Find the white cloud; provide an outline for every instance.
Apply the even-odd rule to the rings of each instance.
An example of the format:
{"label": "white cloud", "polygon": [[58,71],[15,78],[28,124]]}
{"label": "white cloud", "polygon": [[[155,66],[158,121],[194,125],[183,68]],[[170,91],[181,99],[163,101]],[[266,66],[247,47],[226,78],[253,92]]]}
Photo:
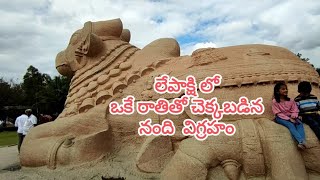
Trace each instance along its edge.
{"label": "white cloud", "polygon": [[307,58],[311,59],[308,61],[313,64],[316,67],[320,68],[320,46],[317,47],[313,49],[302,50],[298,52],[301,53],[303,58]]}
{"label": "white cloud", "polygon": [[35,66],[43,73],[48,73],[52,75],[57,75],[54,65],[54,60],[57,53],[65,48],[73,32],[82,27],[86,21],[96,21],[117,18],[121,18],[125,28],[130,29],[132,36],[131,43],[141,48],[157,38],[165,37],[184,38],[183,44],[180,44],[183,54],[189,54],[196,49],[203,47],[214,46],[220,47],[243,44],[260,43],[286,47],[294,53],[302,53],[303,57],[308,57],[316,67],[320,67],[319,53],[320,45],[318,38],[320,30],[320,2],[316,1],[281,0],[259,1],[230,0],[194,1],[175,0],[157,1],[149,1],[143,0],[139,1],[121,0],[117,1],[103,0],[78,1],[74,0],[35,0],[25,1],[12,0],[0,3],[1,26],[0,31],[0,77],[21,79],[29,65]]}

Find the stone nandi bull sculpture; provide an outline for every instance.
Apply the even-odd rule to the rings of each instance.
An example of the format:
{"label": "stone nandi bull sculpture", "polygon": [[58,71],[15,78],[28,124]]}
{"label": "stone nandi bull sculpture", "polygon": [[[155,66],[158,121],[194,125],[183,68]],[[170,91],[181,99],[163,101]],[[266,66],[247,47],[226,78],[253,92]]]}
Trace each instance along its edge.
{"label": "stone nandi bull sculpture", "polygon": [[[220,48],[209,48],[196,50],[191,56],[180,56],[180,49],[178,43],[173,39],[160,39],[153,42],[142,49],[137,48],[130,44],[130,32],[122,28],[122,23],[119,19],[107,21],[85,23],[84,27],[73,34],[66,50],[59,53],[56,59],[56,67],[60,74],[72,77],[69,91],[64,110],[55,121],[36,127],[27,135],[22,147],[20,157],[22,166],[47,166],[51,168],[64,165],[72,165],[102,159],[111,163],[110,158],[117,158],[126,161],[134,162],[129,167],[133,172],[137,169],[145,173],[150,172],[161,174],[161,179],[214,179],[226,177],[230,179],[245,179],[250,177],[280,179],[308,179],[309,172],[320,173],[320,146],[317,138],[306,125],[307,140],[309,148],[303,152],[298,151],[287,129],[277,124],[272,121],[271,103],[274,81],[287,81],[289,90],[289,97],[295,97],[298,82],[304,80],[312,82],[315,95],[320,96],[319,85],[320,80],[315,70],[307,63],[302,61],[290,51],[280,47],[261,45],[248,45]],[[184,94],[158,94],[153,91],[153,79],[162,74],[167,74],[184,80],[188,75],[192,75],[199,81],[214,74],[221,74],[223,78],[221,85],[211,94],[203,94],[199,91],[199,97],[206,99],[217,97],[219,102],[230,101],[237,102],[240,96],[245,96],[252,100],[262,96],[264,100],[265,112],[261,115],[225,115],[221,121],[233,124],[238,131],[231,137],[222,134],[216,137],[210,137],[204,141],[199,141],[191,137],[186,137],[181,134],[183,120],[190,118],[197,121],[207,117],[203,115],[193,115],[187,108],[181,115],[158,115],[154,113],[143,115],[135,113],[131,115],[111,115],[108,111],[108,106],[111,101],[119,102],[128,95],[133,95],[137,101],[146,100],[156,100],[161,97],[171,100]],[[149,117],[156,123],[160,123],[165,119],[171,119],[175,124],[177,131],[173,137],[164,136],[152,137],[139,136],[137,132],[139,122]]]}

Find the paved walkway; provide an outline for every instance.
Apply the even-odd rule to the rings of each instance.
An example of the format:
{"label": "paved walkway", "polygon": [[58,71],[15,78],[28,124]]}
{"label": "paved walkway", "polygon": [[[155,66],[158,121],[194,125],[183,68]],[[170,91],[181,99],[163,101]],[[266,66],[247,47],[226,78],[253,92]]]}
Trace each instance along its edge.
{"label": "paved walkway", "polygon": [[15,146],[5,147],[1,147],[0,150],[0,170],[2,170],[6,168],[20,164],[19,159],[18,152],[16,144]]}

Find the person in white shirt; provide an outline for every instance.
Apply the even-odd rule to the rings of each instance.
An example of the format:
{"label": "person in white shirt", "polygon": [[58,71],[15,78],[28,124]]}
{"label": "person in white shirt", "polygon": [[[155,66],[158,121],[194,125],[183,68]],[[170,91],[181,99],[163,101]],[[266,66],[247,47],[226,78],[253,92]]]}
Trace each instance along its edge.
{"label": "person in white shirt", "polygon": [[4,125],[5,121],[0,119],[0,132],[4,131]]}
{"label": "person in white shirt", "polygon": [[30,130],[32,128],[37,124],[37,120],[36,115],[35,117],[32,113],[32,110],[30,109],[28,109],[25,111],[28,117],[24,124],[23,129],[23,134],[24,136],[27,135],[27,134]]}
{"label": "person in white shirt", "polygon": [[15,125],[15,127],[18,127],[17,133],[18,135],[18,150],[20,153],[20,148],[24,138],[23,132],[23,128],[24,124],[28,118],[29,117],[25,114],[24,114],[20,115],[20,116],[16,118]]}

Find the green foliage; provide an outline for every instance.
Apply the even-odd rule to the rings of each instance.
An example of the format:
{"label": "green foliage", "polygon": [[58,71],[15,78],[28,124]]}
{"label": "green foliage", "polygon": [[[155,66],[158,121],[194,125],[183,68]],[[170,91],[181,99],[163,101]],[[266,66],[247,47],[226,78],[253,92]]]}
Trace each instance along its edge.
{"label": "green foliage", "polygon": [[0,81],[0,95],[1,93],[0,100],[0,108],[4,106],[8,101],[9,97],[8,96],[10,93],[10,84],[5,81],[1,78]]}
{"label": "green foliage", "polygon": [[307,62],[311,59],[307,58],[302,58],[302,54],[298,53],[296,55],[302,60]]}
{"label": "green foliage", "polygon": [[[298,53],[296,55],[303,61],[309,62],[308,61],[311,59],[307,58],[302,58],[302,54]],[[311,64],[312,68],[313,66],[318,73],[320,77],[320,68],[315,68],[313,64]]]}
{"label": "green foliage", "polygon": [[1,108],[2,110],[3,106],[10,106],[23,105],[24,97],[24,93],[20,84],[16,84],[11,81],[10,83],[5,81],[3,78],[0,78],[0,95],[1,93],[0,100],[0,110]]}
{"label": "green foliage", "polygon": [[36,67],[30,66],[27,71],[23,78],[23,82],[19,84],[11,83],[6,82],[3,78],[0,78],[0,111],[3,110],[3,106],[22,106],[31,107],[36,115],[41,114],[50,114],[61,113],[64,107],[65,100],[68,93],[70,81],[67,77],[60,76],[56,76],[52,78],[47,74],[42,74]]}
{"label": "green foliage", "polygon": [[43,111],[47,112],[48,114],[52,114],[58,112],[58,113],[62,112],[66,98],[68,93],[70,81],[71,80],[66,77],[62,76],[57,76],[55,77],[49,81],[48,81],[46,85],[39,95],[39,100],[38,102],[41,108],[40,110]]}
{"label": "green foliage", "polygon": [[32,66],[30,66],[27,70],[27,71],[23,78],[23,82],[22,87],[26,95],[26,100],[28,103],[28,105],[30,105],[38,110],[38,108],[40,97],[44,90],[47,83],[51,79],[50,76],[41,74],[38,70],[38,69]]}

